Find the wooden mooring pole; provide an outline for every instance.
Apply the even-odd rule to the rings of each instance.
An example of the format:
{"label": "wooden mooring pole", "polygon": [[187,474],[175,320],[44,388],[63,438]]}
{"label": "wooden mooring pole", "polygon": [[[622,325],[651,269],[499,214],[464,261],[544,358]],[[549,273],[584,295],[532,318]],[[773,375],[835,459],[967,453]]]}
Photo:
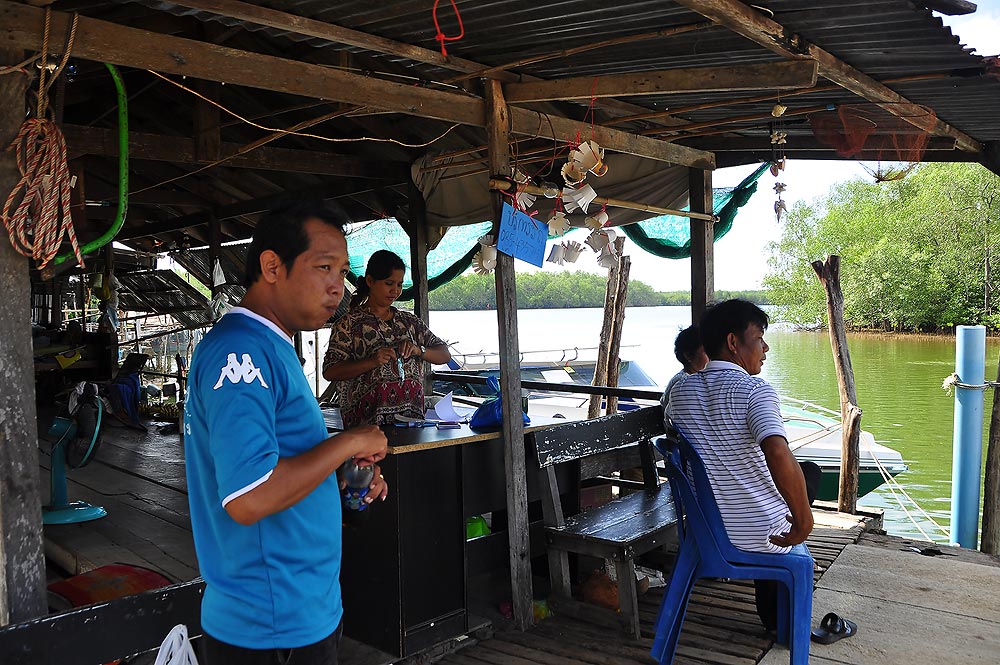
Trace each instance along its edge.
{"label": "wooden mooring pole", "polygon": [[[1000,389],[994,387],[993,405],[991,417],[985,467],[980,548],[982,552],[995,555],[1000,553]],[[1000,366],[998,366],[997,382],[1000,382]]]}
{"label": "wooden mooring pole", "polygon": [[853,372],[847,340],[843,314],[844,304],[839,278],[840,256],[830,254],[825,262],[813,261],[812,266],[825,290],[828,313],[830,338],[838,380],[842,420],[842,447],[838,504],[838,511],[854,514],[856,510],[858,497],[860,424],[862,412],[858,406]]}

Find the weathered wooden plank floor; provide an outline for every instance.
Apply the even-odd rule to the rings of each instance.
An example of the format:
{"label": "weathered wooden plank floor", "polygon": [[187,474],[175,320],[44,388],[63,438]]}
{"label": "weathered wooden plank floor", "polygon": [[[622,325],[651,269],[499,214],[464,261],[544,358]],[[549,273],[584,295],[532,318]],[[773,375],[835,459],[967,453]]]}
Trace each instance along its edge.
{"label": "weathered wooden plank floor", "polygon": [[[654,635],[652,627],[665,589],[652,589],[640,599],[641,639],[633,640],[614,630],[568,617],[556,616],[542,621],[530,631],[497,630],[493,637],[444,657],[440,662],[450,665],[568,665],[578,663],[597,665],[629,665],[653,663],[649,653]],[[681,665],[753,665],[761,660],[774,643],[766,636],[756,614],[752,581],[701,581],[695,587],[681,635],[675,662]],[[863,530],[860,520],[817,512],[817,524],[837,522],[842,526],[818,526],[807,542],[817,563],[824,571],[847,545],[857,541]],[[823,573],[817,570],[817,581]]]}
{"label": "weathered wooden plank floor", "polygon": [[[198,575],[189,521],[182,447],[175,433],[159,434],[156,423],[149,423],[149,433],[117,427],[108,428],[95,461],[83,469],[69,471],[69,500],[84,500],[107,508],[108,517],[79,525],[45,526],[46,555],[69,573],[81,573],[109,563],[127,563],[157,570],[174,581],[186,581]],[[652,627],[664,590],[653,589],[641,598],[642,639],[634,641],[610,629],[561,616],[549,618],[528,632],[506,630],[498,625],[493,638],[446,655],[443,662],[455,665],[479,665],[491,663],[559,665],[571,663],[590,663],[594,665],[621,665],[650,662],[648,654],[652,641]],[[696,586],[681,638],[676,662],[743,665],[758,662],[771,646],[756,617],[751,582],[703,581]],[[808,543],[818,563],[826,569],[847,544],[856,541],[862,529],[860,519],[827,511],[815,511],[818,526]],[[387,664],[392,658],[350,640],[343,661],[355,665]],[[48,496],[48,445],[43,442],[40,469],[43,496]]]}

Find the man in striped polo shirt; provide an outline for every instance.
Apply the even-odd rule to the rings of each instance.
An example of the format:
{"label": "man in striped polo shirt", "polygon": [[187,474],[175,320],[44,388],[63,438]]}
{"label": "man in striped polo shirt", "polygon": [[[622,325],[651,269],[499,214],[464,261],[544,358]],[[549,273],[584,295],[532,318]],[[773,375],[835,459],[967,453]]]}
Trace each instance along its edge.
{"label": "man in striped polo shirt", "polygon": [[[728,535],[735,547],[752,552],[788,553],[793,550],[808,553],[803,544],[814,526],[804,474],[789,448],[775,389],[758,376],[769,348],[764,339],[769,316],[751,302],[735,299],[713,305],[700,320],[702,340],[710,361],[704,370],[683,378],[671,388],[666,415],[702,457]],[[776,582],[755,581],[758,614],[766,628],[773,631],[776,625]]]}

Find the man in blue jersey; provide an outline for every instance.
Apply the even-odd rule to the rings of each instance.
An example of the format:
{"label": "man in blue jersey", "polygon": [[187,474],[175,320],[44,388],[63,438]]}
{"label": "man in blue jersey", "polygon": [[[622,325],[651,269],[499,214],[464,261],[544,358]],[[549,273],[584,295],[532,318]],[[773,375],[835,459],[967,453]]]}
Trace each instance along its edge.
{"label": "man in blue jersey", "polygon": [[[185,408],[185,452],[192,525],[200,570],[207,584],[202,604],[203,658],[207,664],[336,664],[343,611],[339,583],[341,552],[341,501],[335,470],[351,456],[363,465],[374,464],[386,454],[386,437],[376,426],[363,426],[330,437],[291,340],[295,332],[318,329],[333,315],[343,296],[345,276],[349,268],[343,214],[318,203],[294,202],[267,213],[257,226],[247,254],[246,295],[240,305],[221,318],[196,348],[189,372],[189,396]],[[368,497],[386,497],[386,485],[377,472]]]}
{"label": "man in blue jersey", "polygon": [[[703,346],[710,360],[703,370],[682,378],[671,388],[665,414],[700,454],[710,480],[725,527],[734,546],[747,551],[808,554],[803,544],[814,525],[804,472],[790,450],[774,387],[758,377],[769,349],[763,337],[769,321],[766,313],[751,302],[735,299],[718,303],[707,310],[699,324]],[[758,613],[766,628],[772,630],[776,627],[777,600],[775,583],[757,580],[755,585]]]}

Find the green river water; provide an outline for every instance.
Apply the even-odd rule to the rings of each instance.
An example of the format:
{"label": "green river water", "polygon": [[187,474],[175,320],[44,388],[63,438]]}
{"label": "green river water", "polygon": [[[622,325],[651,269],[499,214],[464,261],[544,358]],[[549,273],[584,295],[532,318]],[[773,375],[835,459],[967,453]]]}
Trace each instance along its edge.
{"label": "green river water", "polygon": [[[863,410],[862,427],[873,433],[878,442],[900,451],[910,470],[897,478],[904,489],[935,522],[945,529],[949,529],[953,435],[954,399],[941,388],[942,382],[955,368],[955,342],[953,337],[850,335],[849,343],[859,402]],[[768,340],[773,349],[764,375],[782,393],[835,408],[838,401],[837,379],[833,365],[829,336],[826,332],[793,332],[777,329],[768,332]],[[884,486],[860,500],[861,505],[879,507],[886,511],[887,529],[893,534],[923,538],[888,488]],[[907,509],[929,538],[943,542],[949,540],[944,533],[908,503]],[[987,378],[995,378],[1000,341],[990,339],[987,344]],[[984,412],[984,458],[993,392],[987,391]]]}

